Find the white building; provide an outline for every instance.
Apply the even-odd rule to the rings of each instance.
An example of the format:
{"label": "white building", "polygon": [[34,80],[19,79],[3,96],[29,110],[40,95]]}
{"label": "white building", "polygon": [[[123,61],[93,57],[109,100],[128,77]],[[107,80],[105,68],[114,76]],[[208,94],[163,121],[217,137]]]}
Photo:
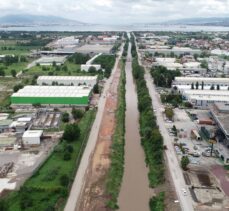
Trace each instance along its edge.
{"label": "white building", "polygon": [[89,87],[94,87],[94,86],[97,82],[97,76],[39,76],[37,80],[37,84],[41,86],[42,85],[52,85],[53,83],[53,82],[67,86],[71,86],[72,85],[74,86],[85,85]]}
{"label": "white building", "polygon": [[25,145],[40,145],[41,138],[43,134],[43,130],[28,130],[26,131],[25,131],[22,137],[23,143]]}
{"label": "white building", "polygon": [[183,64],[184,68],[200,68],[201,67],[201,63],[197,62],[188,62]]}
{"label": "white building", "polygon": [[204,84],[204,90],[206,86],[207,87],[212,87],[210,86],[214,85],[216,89],[217,84],[218,85],[220,86],[220,91],[222,87],[223,89],[228,88],[229,84],[229,78],[217,78],[211,77],[213,78],[201,77],[175,77],[175,78],[172,85],[175,86],[177,86],[179,89],[179,86],[184,85],[190,87],[191,90],[191,85],[193,82],[194,86],[198,81],[200,87],[203,81]]}
{"label": "white building", "polygon": [[66,57],[64,56],[55,56],[57,57],[51,56],[44,56],[42,57],[34,62],[36,63],[34,64],[40,64],[42,66],[49,66],[54,64],[52,63],[54,63],[59,66],[64,64],[66,60]]}

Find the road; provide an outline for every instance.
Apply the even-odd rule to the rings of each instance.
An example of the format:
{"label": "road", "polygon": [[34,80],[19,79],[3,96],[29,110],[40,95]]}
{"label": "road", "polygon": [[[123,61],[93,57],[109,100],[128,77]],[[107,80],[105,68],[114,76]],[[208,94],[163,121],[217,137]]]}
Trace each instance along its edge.
{"label": "road", "polygon": [[68,199],[64,210],[67,211],[75,211],[77,206],[78,200],[80,198],[81,190],[83,189],[85,181],[85,176],[87,172],[88,167],[90,163],[90,159],[92,155],[95,148],[99,131],[99,130],[101,123],[106,101],[106,94],[108,91],[110,87],[112,81],[114,77],[114,74],[118,66],[121,56],[123,50],[123,46],[122,45],[119,55],[116,59],[116,61],[110,77],[106,82],[103,90],[102,94],[98,103],[98,109],[95,120],[91,129],[91,130],[87,144],[87,145],[84,151],[80,164],[77,172],[71,189],[70,194]]}
{"label": "road", "polygon": [[[162,111],[164,110],[164,107],[161,102],[160,97],[155,88],[154,82],[148,70],[146,70],[145,73],[145,78],[150,95],[152,99],[152,104],[154,109],[156,109],[155,116],[156,114],[157,119],[157,123],[159,127],[162,137],[163,135],[164,143],[168,149],[165,151],[168,162],[168,167],[171,174],[176,191],[181,207],[182,211],[194,211],[192,200],[190,193],[184,179],[182,171],[178,160],[174,149],[173,142],[172,138],[170,136],[165,124]],[[183,188],[185,188],[188,194],[185,197],[182,191]],[[142,65],[139,53],[138,51],[139,64]]]}
{"label": "road", "polygon": [[144,151],[141,145],[141,140],[139,132],[139,113],[137,105],[138,103],[136,90],[132,73],[132,66],[130,49],[131,45],[129,45],[128,55],[125,69],[126,73],[126,113],[125,124],[126,128],[125,139],[125,157],[124,174],[120,192],[118,200],[118,204],[120,208],[120,211],[149,211],[149,201],[153,194],[153,190],[149,188],[149,183],[147,175],[148,174],[148,170],[145,163],[145,158]]}

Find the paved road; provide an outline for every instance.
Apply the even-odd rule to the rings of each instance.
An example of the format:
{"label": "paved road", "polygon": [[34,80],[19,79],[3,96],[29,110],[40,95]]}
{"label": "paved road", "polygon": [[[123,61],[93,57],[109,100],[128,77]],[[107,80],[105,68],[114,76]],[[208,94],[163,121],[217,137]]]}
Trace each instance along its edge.
{"label": "paved road", "polygon": [[[167,146],[168,150],[165,151],[166,153],[167,158],[168,162],[168,166],[173,180],[177,195],[179,199],[180,204],[183,211],[194,211],[192,200],[190,193],[188,190],[188,188],[185,183],[182,170],[181,169],[173,146],[171,137],[170,137],[164,121],[162,111],[164,110],[164,106],[162,104],[160,100],[160,97],[155,88],[155,86],[152,78],[148,70],[146,70],[145,77],[145,78],[150,95],[152,99],[152,103],[153,107],[157,111],[155,112],[157,119],[157,123],[164,140],[164,144]],[[182,191],[184,187],[189,195],[185,196],[184,195]],[[142,64],[139,56],[139,62],[142,66]]]}
{"label": "paved road", "polygon": [[118,68],[118,64],[120,60],[123,47],[123,45],[119,54],[118,58],[116,58],[116,62],[111,74],[110,78],[106,81],[103,91],[98,104],[98,109],[96,117],[91,130],[87,145],[84,152],[77,172],[75,177],[69,197],[64,210],[67,211],[72,211],[76,210],[77,205],[78,201],[80,198],[81,191],[84,185],[85,181],[85,177],[90,161],[90,159],[95,148],[96,143],[103,114],[105,106],[106,100],[106,94],[109,88],[114,77],[114,74],[117,68]]}
{"label": "paved road", "polygon": [[132,74],[132,65],[131,61],[130,44],[129,47],[128,56],[125,69],[126,71],[126,115],[125,122],[126,126],[125,143],[125,160],[123,181],[122,184],[118,200],[120,211],[149,211],[149,201],[153,194],[153,190],[149,188],[149,183],[147,175],[148,174],[148,170],[145,163],[145,156],[141,144],[139,130],[139,114],[137,104],[137,96],[134,82]]}

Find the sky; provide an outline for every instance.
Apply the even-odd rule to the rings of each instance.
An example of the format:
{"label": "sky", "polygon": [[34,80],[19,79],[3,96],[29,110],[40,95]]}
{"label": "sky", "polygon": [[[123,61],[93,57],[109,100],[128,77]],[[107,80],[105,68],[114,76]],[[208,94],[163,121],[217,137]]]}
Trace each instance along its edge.
{"label": "sky", "polygon": [[198,17],[229,17],[229,0],[0,0],[0,16],[11,14],[25,14],[23,13],[38,15],[50,15],[59,16],[88,23],[111,24],[120,24],[143,23],[161,22],[169,20]]}

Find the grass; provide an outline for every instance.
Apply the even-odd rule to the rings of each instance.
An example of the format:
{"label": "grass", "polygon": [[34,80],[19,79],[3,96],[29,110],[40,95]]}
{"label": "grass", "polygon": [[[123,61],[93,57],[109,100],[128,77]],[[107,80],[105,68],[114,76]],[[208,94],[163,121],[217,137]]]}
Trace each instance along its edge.
{"label": "grass", "polygon": [[119,92],[118,101],[118,108],[116,112],[116,118],[117,124],[115,130],[115,132],[113,138],[112,150],[111,159],[111,166],[110,166],[107,178],[106,185],[106,190],[110,197],[109,201],[107,202],[107,206],[113,209],[118,209],[117,200],[119,193],[121,184],[124,170],[124,160],[125,130],[125,112],[126,108],[125,95],[125,88],[126,80],[125,76],[124,63],[122,63],[122,70],[120,80],[118,94]]}
{"label": "grass", "polygon": [[[35,66],[29,69],[25,72],[25,75],[30,75],[28,76],[37,75],[49,75],[51,71],[53,75],[61,76],[70,75],[74,76],[87,75],[91,75],[90,73],[86,72],[80,70],[80,65],[72,63],[68,61],[66,61],[64,65],[60,67],[55,67],[51,66],[53,65],[44,67],[40,66]],[[65,65],[67,67],[67,71],[62,69]],[[57,69],[60,68],[60,70]],[[45,68],[47,69],[42,69]]]}
{"label": "grass", "polygon": [[[94,120],[96,111],[92,110],[89,110],[80,121],[79,126],[81,130],[81,135],[79,140],[75,141],[70,144],[74,149],[71,159],[67,161],[63,160],[64,150],[66,143],[62,142],[56,147],[54,151],[51,155],[35,174],[24,184],[20,191],[13,192],[6,198],[6,202],[9,211],[24,210],[30,211],[35,210],[53,210],[55,206],[57,210],[61,210],[63,207],[67,198],[70,187],[71,182],[68,187],[60,185],[60,177],[63,175],[67,175],[72,183],[76,172],[87,140],[90,132],[91,126]],[[24,209],[23,207],[25,203],[26,207]]]}
{"label": "grass", "polygon": [[164,211],[165,209],[164,201],[165,197],[165,193],[164,192],[160,192],[157,196],[151,198],[149,203],[150,209],[152,211]]}

